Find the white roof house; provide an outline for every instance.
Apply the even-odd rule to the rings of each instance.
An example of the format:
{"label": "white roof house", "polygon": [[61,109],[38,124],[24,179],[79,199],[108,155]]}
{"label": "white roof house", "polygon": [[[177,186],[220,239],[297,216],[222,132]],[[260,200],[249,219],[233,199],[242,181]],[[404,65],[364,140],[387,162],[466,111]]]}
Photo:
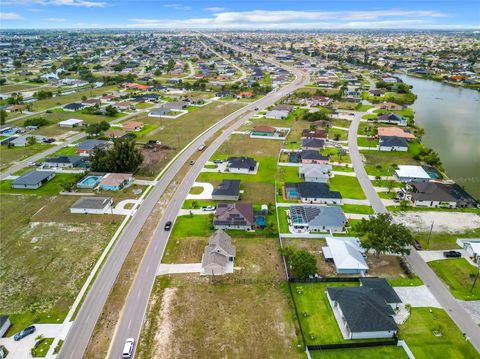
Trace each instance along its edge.
{"label": "white roof house", "polygon": [[469,256],[473,257],[474,261],[477,261],[480,256],[480,238],[458,238],[456,242],[459,246],[463,248]]}
{"label": "white roof house", "polygon": [[83,120],[79,119],[69,119],[62,121],[57,124],[61,127],[75,127],[79,125],[83,124]]}
{"label": "white roof house", "polygon": [[368,266],[363,255],[364,251],[358,238],[354,237],[326,237],[328,247],[324,247],[322,248],[325,259],[332,259],[336,267],[337,274],[363,274],[368,270]]}
{"label": "white roof house", "polygon": [[422,182],[429,181],[431,178],[424,168],[420,166],[410,165],[399,165],[397,170],[395,170],[395,174],[398,179],[403,182],[419,181]]}

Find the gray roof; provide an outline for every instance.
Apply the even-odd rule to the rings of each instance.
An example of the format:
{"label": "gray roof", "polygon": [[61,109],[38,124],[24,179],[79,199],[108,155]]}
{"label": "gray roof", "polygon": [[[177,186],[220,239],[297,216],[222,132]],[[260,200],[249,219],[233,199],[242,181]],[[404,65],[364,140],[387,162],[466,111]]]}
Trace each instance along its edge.
{"label": "gray roof", "polygon": [[251,204],[247,203],[218,203],[216,211],[214,221],[214,225],[252,226],[254,222],[253,209]]}
{"label": "gray roof", "polygon": [[406,120],[401,116],[397,114],[393,113],[386,113],[379,116],[378,117],[378,121],[383,122],[405,122]]}
{"label": "gray roof", "polygon": [[320,177],[329,178],[328,173],[329,173],[331,169],[331,165],[321,164],[304,164],[299,167],[299,174],[302,174],[307,177]]}
{"label": "gray roof", "polygon": [[380,139],[380,146],[391,147],[408,147],[407,141],[403,138],[395,136],[381,136]]}
{"label": "gray roof", "polygon": [[330,157],[321,155],[319,151],[313,150],[302,150],[300,154],[301,159],[304,160],[328,160],[329,158]]}
{"label": "gray roof", "polygon": [[359,279],[362,286],[374,289],[378,292],[378,294],[382,296],[386,302],[390,304],[393,303],[400,303],[402,302],[398,295],[385,278],[370,278],[367,277]]}
{"label": "gray roof", "polygon": [[346,218],[341,208],[337,206],[321,206],[304,205],[300,206],[291,206],[289,209],[292,216],[294,220],[294,224],[308,224],[312,226],[323,226],[340,227],[344,225],[346,221]]}
{"label": "gray roof", "polygon": [[77,149],[82,150],[92,150],[96,148],[97,147],[104,147],[109,142],[104,140],[88,139],[78,144],[78,145]]}
{"label": "gray roof", "polygon": [[334,191],[330,191],[329,185],[325,183],[313,182],[302,182],[298,183],[286,183],[285,186],[288,187],[297,187],[300,197],[305,198],[323,198],[342,199],[340,192]]}
{"label": "gray roof", "polygon": [[84,162],[88,159],[84,156],[57,156],[55,157],[47,158],[43,161],[46,163],[70,163],[74,165],[78,164],[82,162]]}
{"label": "gray roof", "polygon": [[457,184],[449,184],[429,181],[431,182],[413,182],[411,185],[414,191],[411,195],[412,199],[423,201],[436,201],[457,202],[459,201],[468,203],[472,206],[476,205],[476,200]]}
{"label": "gray roof", "polygon": [[370,288],[362,286],[358,287],[344,287],[326,288],[330,298],[338,303],[345,319],[351,332],[365,332],[388,331],[396,331],[398,328],[393,318],[394,312],[377,290]]}
{"label": "gray roof", "polygon": [[166,108],[157,108],[150,110],[150,114],[158,116],[160,116],[170,112],[170,110]]}
{"label": "gray roof", "polygon": [[0,316],[0,328],[8,321],[9,317],[4,315]]}
{"label": "gray roof", "polygon": [[302,139],[302,147],[321,148],[324,146],[325,142],[323,139],[315,138],[306,138]]}
{"label": "gray roof", "polygon": [[108,203],[110,203],[112,199],[111,197],[82,197],[74,203],[70,208],[83,209],[102,209],[106,207]]}
{"label": "gray roof", "polygon": [[234,180],[224,179],[217,188],[213,190],[212,195],[215,196],[221,196],[219,195],[228,196],[238,196],[240,192],[240,180]]}
{"label": "gray roof", "polygon": [[234,168],[245,169],[255,168],[257,164],[257,161],[252,158],[248,157],[230,157],[227,159],[228,165],[228,167]]}
{"label": "gray roof", "polygon": [[40,183],[44,180],[51,176],[51,175],[55,173],[51,171],[30,171],[23,174],[12,182],[13,185],[35,185]]}
{"label": "gray roof", "polygon": [[212,234],[209,239],[209,244],[205,247],[204,252],[202,259],[202,267],[205,267],[214,264],[224,267],[229,261],[229,257],[235,257],[236,251],[235,246],[231,244],[231,237],[222,230],[218,230]]}

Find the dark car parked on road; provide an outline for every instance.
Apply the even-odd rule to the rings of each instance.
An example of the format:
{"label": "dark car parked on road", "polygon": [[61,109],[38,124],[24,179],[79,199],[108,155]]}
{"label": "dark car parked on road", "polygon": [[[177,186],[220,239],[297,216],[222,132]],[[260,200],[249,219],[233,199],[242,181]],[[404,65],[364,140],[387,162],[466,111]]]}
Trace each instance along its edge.
{"label": "dark car parked on road", "polygon": [[447,258],[459,258],[461,257],[461,253],[457,251],[451,250],[452,251],[447,251],[443,252],[444,257]]}
{"label": "dark car parked on road", "polygon": [[36,331],[36,327],[34,326],[29,326],[20,332],[14,335],[14,340],[17,341],[18,341],[31,334],[35,332]]}
{"label": "dark car parked on road", "polygon": [[171,227],[172,227],[172,223],[171,221],[167,221],[165,224],[164,229],[166,231],[170,231]]}

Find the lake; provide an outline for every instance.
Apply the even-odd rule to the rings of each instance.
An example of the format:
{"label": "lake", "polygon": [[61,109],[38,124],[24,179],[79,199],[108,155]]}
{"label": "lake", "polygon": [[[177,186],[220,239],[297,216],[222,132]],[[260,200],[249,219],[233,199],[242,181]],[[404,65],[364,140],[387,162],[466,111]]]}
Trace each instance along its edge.
{"label": "lake", "polygon": [[480,199],[480,93],[476,91],[448,85],[435,81],[421,79],[402,74],[398,76],[406,83],[413,86],[412,91],[418,96],[413,106],[415,113],[415,121],[426,130],[422,140],[424,144],[438,152],[446,172],[448,176],[466,189],[475,198]]}

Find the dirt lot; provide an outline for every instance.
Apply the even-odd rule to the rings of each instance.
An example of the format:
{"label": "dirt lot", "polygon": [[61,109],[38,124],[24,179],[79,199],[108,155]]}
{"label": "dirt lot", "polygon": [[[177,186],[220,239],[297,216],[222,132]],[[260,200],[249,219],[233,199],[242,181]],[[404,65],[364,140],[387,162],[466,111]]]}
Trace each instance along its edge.
{"label": "dirt lot", "polygon": [[461,213],[433,211],[429,212],[427,211],[415,212],[405,212],[395,213],[394,217],[397,222],[402,223],[413,231],[420,232],[429,232],[432,222],[434,223],[433,230],[435,232],[464,232],[469,229],[480,228],[480,215],[473,213]]}
{"label": "dirt lot", "polygon": [[142,165],[139,170],[140,174],[149,176],[153,176],[159,172],[161,168],[163,168],[174,156],[176,151],[174,149],[156,148],[157,149],[149,148],[151,149],[142,147],[140,150],[142,154],[144,159]]}
{"label": "dirt lot", "polygon": [[[139,354],[141,358],[303,358],[303,353],[297,351],[298,338],[296,331],[292,306],[285,292],[286,288],[282,285],[255,284],[239,285],[216,283],[210,283],[208,278],[178,276],[169,283],[168,288],[158,288],[154,294],[155,300],[150,308],[146,326],[142,333]],[[149,340],[152,336],[156,340]]]}

